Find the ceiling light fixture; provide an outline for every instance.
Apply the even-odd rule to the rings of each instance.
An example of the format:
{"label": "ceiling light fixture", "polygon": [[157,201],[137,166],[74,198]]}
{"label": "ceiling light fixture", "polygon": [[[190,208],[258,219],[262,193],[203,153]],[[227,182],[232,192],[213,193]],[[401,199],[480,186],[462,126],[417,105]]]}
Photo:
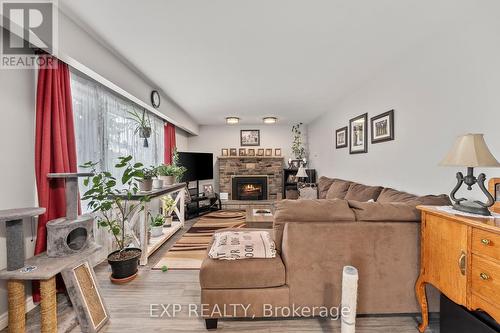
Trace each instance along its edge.
{"label": "ceiling light fixture", "polygon": [[226,117],[226,124],[238,124],[240,119],[241,118],[235,117]]}
{"label": "ceiling light fixture", "polygon": [[277,118],[275,117],[264,117],[263,120],[264,123],[267,124],[275,124],[277,122]]}

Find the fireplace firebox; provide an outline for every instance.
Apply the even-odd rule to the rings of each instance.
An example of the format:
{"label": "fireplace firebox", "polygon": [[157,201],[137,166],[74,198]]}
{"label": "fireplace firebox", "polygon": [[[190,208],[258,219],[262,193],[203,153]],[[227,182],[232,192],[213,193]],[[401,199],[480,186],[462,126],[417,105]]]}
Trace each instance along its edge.
{"label": "fireplace firebox", "polygon": [[232,200],[268,200],[268,191],[267,186],[268,181],[267,176],[234,176],[232,179]]}

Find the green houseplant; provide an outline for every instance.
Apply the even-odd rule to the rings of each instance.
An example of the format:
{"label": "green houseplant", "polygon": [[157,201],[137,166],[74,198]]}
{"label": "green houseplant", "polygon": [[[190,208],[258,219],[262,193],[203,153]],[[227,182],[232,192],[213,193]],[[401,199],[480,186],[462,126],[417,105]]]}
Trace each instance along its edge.
{"label": "green houseplant", "polygon": [[302,138],[302,134],[301,127],[302,123],[299,123],[292,126],[292,130],[293,138],[291,149],[294,155],[297,160],[303,160],[305,157],[305,149],[303,145]]}
{"label": "green houseplant", "polygon": [[180,180],[183,175],[187,170],[185,167],[178,165],[178,154],[175,149],[173,156],[173,160],[172,164],[164,164],[160,165],[157,169],[158,174],[160,179],[164,180],[164,185],[171,185]]}
{"label": "green houseplant", "polygon": [[88,169],[92,172],[93,176],[85,178],[83,182],[88,189],[83,195],[81,199],[88,202],[87,206],[92,212],[96,214],[96,220],[99,227],[106,228],[113,237],[118,250],[109,254],[107,258],[112,270],[111,280],[126,280],[134,276],[137,272],[138,260],[141,254],[141,250],[137,248],[128,247],[125,223],[129,219],[132,212],[137,209],[144,210],[144,203],[149,201],[149,197],[145,196],[140,198],[139,203],[133,204],[128,199],[139,192],[139,185],[144,175],[144,168],[142,163],[138,163],[132,164],[132,156],[125,157],[120,157],[115,167],[123,171],[122,173],[119,186],[117,180],[110,172],[104,171],[97,171],[97,167],[98,163],[90,162],[85,163],[81,167]]}
{"label": "green houseplant", "polygon": [[157,176],[157,168],[152,166],[151,167],[142,169],[142,178],[139,182],[139,190],[142,192],[148,192],[152,190],[153,186],[153,178]]}
{"label": "green houseplant", "polygon": [[151,234],[152,237],[158,237],[163,235],[163,226],[165,222],[165,218],[163,215],[159,214],[153,217],[153,215],[149,214],[150,218],[150,222]]}
{"label": "green houseplant", "polygon": [[165,221],[164,226],[167,227],[171,227],[172,225],[172,214],[176,204],[175,205],[175,200],[169,196],[165,196],[167,197],[162,197],[161,202],[162,200],[162,208],[163,216],[165,217]]}
{"label": "green houseplant", "polygon": [[129,116],[128,119],[132,120],[135,124],[135,134],[138,134],[140,138],[144,139],[143,147],[149,147],[148,138],[150,138],[152,130],[151,123],[149,116],[146,112],[146,110],[143,111],[142,114],[139,113],[135,110],[131,111],[128,111]]}

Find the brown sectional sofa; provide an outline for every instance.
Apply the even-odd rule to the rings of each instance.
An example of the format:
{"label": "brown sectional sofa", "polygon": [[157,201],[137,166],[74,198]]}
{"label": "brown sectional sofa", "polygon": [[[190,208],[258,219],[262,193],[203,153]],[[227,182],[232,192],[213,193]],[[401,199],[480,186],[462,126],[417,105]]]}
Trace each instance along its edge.
{"label": "brown sectional sofa", "polygon": [[[283,200],[275,203],[275,219],[272,231],[279,255],[274,259],[255,259],[228,261],[205,259],[200,270],[201,302],[209,309],[203,314],[207,320],[207,328],[217,327],[217,318],[232,317],[268,317],[271,313],[268,308],[279,309],[286,307],[334,307],[340,305],[342,268],[346,265],[353,265],[359,269],[359,282],[358,314],[414,313],[419,311],[413,290],[419,267],[419,229],[420,215],[415,206],[422,204],[431,205],[450,205],[449,197],[445,195],[420,197],[388,188],[369,186],[347,181],[322,177],[319,181],[318,200]],[[272,310],[272,317],[294,316],[298,314]],[[437,295],[430,292],[431,310],[436,308]],[[233,304],[243,304],[246,308],[233,306]]]}

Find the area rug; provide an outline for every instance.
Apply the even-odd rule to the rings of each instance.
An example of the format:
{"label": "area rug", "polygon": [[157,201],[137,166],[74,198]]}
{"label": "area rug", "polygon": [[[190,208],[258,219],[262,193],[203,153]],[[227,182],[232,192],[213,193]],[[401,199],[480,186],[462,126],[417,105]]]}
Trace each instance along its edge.
{"label": "area rug", "polygon": [[172,248],[168,250],[153,268],[154,269],[160,270],[165,266],[170,270],[182,270],[191,269],[196,270],[200,269],[202,262],[206,255],[206,251],[213,235],[215,231],[227,228],[243,228],[245,225],[246,213],[243,211],[216,211],[203,216],[174,244]]}

